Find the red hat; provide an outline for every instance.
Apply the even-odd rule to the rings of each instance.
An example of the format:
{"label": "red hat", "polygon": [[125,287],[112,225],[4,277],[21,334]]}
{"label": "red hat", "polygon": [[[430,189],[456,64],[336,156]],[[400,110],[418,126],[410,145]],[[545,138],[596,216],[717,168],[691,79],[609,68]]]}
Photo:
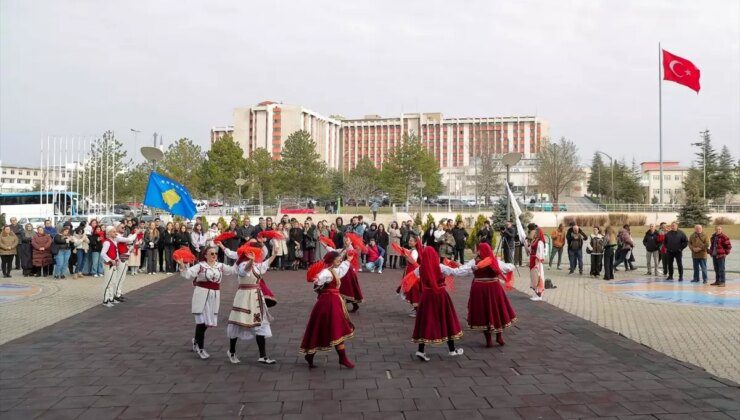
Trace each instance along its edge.
{"label": "red hat", "polygon": [[439,266],[439,255],[433,247],[429,246],[423,249],[423,257],[420,264],[420,277],[423,284],[428,284],[435,289],[438,287],[438,282],[444,279]]}

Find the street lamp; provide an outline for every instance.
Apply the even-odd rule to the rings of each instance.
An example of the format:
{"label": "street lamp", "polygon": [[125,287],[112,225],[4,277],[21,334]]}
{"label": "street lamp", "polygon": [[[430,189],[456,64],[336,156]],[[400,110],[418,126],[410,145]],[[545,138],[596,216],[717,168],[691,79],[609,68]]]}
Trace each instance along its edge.
{"label": "street lamp", "polygon": [[[707,148],[705,143],[703,142],[699,142],[695,143],[691,143],[691,145],[696,146],[702,147],[703,163],[703,199],[706,200],[706,154]],[[706,132],[702,132],[699,134],[703,134]]]}
{"label": "street lamp", "polygon": [[[605,156],[610,159],[611,173],[611,186],[612,204],[614,204],[615,200],[614,179],[614,162],[613,158],[609,155],[603,152],[599,151],[595,153],[601,154]],[[660,193],[661,195],[662,198],[662,189]]]}
{"label": "street lamp", "polygon": [[240,177],[235,180],[235,184],[238,186],[239,190],[239,207],[241,207],[242,203],[242,186],[246,184],[247,182],[247,180]]}
{"label": "street lamp", "polygon": [[[515,165],[521,160],[523,155],[517,152],[511,152],[513,153],[508,153],[502,156],[501,161],[505,165],[506,169],[506,180],[507,192],[510,184],[510,167]],[[510,220],[510,209],[511,205],[510,200],[507,199],[507,221]]]}
{"label": "street lamp", "polygon": [[420,207],[419,214],[422,215],[423,213],[423,189],[426,185],[422,178],[420,174],[419,180],[419,181],[416,182],[416,186],[419,188],[420,196],[419,194],[420,204],[419,202]]}

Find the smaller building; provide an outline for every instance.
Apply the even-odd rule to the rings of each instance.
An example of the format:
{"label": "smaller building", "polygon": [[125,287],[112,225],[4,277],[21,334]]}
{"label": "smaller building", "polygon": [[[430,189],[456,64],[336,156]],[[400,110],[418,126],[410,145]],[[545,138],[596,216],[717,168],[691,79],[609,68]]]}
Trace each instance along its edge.
{"label": "smaller building", "polygon": [[213,145],[216,141],[221,139],[227,135],[233,135],[234,127],[232,126],[215,126],[211,128],[210,139],[210,144]]}
{"label": "smaller building", "polygon": [[[682,203],[685,198],[683,183],[686,176],[690,168],[681,166],[678,161],[663,161],[663,203],[668,204],[677,204]],[[652,204],[660,202],[660,163],[655,161],[641,162],[642,181],[642,185],[647,191],[647,196]]]}
{"label": "smaller building", "polygon": [[74,177],[74,164],[70,164],[66,167],[62,166],[41,169],[37,167],[22,166],[0,165],[0,192],[22,192],[31,191],[38,186],[45,182],[44,176],[50,177],[48,181],[59,188],[65,188],[69,186],[70,182]]}

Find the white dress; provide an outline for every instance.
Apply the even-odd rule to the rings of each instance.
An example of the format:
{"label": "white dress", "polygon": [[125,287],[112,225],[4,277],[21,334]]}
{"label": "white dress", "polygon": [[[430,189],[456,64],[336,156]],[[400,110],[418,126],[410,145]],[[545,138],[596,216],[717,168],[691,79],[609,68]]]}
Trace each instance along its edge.
{"label": "white dress", "polygon": [[185,278],[193,281],[194,287],[191,306],[191,311],[194,315],[196,324],[204,324],[210,327],[217,327],[220,299],[220,290],[212,288],[219,287],[225,275],[235,274],[237,271],[236,267],[223,264],[218,262],[211,266],[206,262],[200,262],[182,272],[181,275]]}
{"label": "white dress", "polygon": [[[266,260],[260,263],[244,262],[240,263],[237,270],[239,287],[235,295],[227,327],[227,335],[230,339],[237,338],[244,340],[248,340],[260,335],[267,338],[272,337],[270,322],[272,318],[265,303],[264,297],[258,281],[269,269],[269,264]],[[239,257],[236,252],[226,249],[224,255],[235,260]],[[263,253],[266,253],[266,247],[263,247]]]}

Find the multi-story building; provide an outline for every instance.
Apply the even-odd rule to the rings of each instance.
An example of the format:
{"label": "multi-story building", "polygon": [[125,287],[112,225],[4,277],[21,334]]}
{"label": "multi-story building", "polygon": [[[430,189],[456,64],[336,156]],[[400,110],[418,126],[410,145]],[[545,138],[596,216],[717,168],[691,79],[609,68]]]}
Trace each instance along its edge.
{"label": "multi-story building", "polygon": [[18,192],[31,191],[38,185],[46,184],[45,176],[49,177],[49,184],[55,186],[55,188],[62,188],[69,185],[73,178],[74,164],[70,164],[68,167],[61,166],[41,169],[37,167],[15,166],[1,165],[0,188],[0,192]]}
{"label": "multi-story building", "polygon": [[233,135],[234,127],[232,126],[215,126],[211,128],[210,141],[211,146],[215,141],[222,139],[226,135]]}
{"label": "multi-story building", "polygon": [[[690,168],[682,166],[676,161],[663,161],[663,202],[676,204],[682,202],[685,198],[683,183],[686,176]],[[650,202],[659,202],[660,194],[660,165],[658,161],[641,162],[642,182],[643,187],[647,189],[647,196]]]}

